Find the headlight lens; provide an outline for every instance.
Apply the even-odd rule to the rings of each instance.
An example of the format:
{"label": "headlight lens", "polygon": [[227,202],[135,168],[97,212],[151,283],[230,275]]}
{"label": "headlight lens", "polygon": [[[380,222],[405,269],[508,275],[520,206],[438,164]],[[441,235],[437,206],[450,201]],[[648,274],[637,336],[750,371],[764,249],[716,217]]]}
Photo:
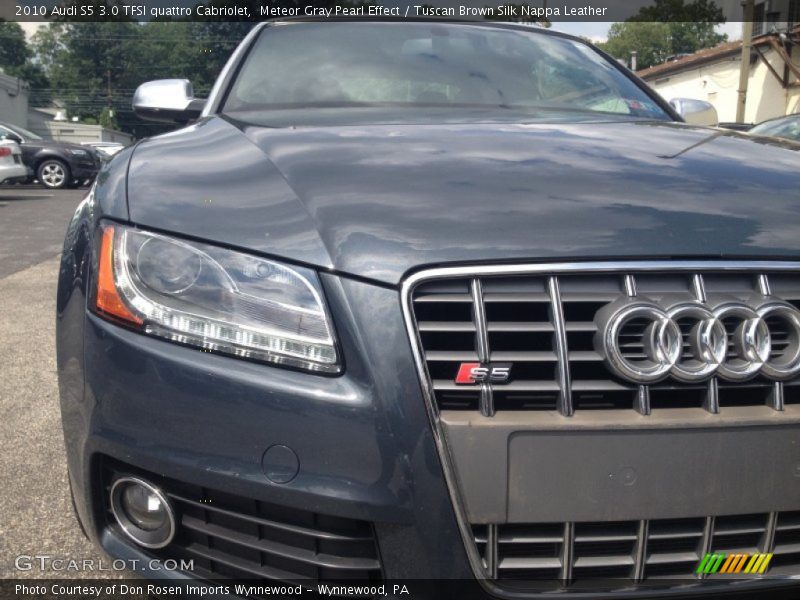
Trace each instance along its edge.
{"label": "headlight lens", "polygon": [[338,372],[340,367],[331,325],[325,307],[320,283],[314,271],[200,243],[191,242],[115,224],[103,226],[95,305],[99,314],[122,320],[148,334],[214,351],[316,371]]}
{"label": "headlight lens", "polygon": [[71,154],[77,156],[89,156],[89,152],[85,150],[79,149],[68,149],[67,151]]}

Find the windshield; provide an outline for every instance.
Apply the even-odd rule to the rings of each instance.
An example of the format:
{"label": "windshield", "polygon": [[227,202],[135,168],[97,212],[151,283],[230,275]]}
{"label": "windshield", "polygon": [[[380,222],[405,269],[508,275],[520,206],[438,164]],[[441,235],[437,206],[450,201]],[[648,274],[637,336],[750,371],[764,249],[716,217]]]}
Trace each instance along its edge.
{"label": "windshield", "polygon": [[604,57],[584,43],[534,30],[445,23],[317,22],[284,24],[265,27],[252,49],[229,92],[222,111],[226,113],[294,109],[373,107],[383,106],[445,109],[521,109],[528,112],[576,111],[666,120],[671,118],[658,104]]}
{"label": "windshield", "polygon": [[800,140],[800,117],[791,117],[762,123],[753,127],[749,132],[760,135],[766,135],[791,139]]}
{"label": "windshield", "polygon": [[29,140],[41,140],[44,139],[40,136],[19,126],[14,126],[7,124],[2,125],[7,129],[16,133],[24,139]]}

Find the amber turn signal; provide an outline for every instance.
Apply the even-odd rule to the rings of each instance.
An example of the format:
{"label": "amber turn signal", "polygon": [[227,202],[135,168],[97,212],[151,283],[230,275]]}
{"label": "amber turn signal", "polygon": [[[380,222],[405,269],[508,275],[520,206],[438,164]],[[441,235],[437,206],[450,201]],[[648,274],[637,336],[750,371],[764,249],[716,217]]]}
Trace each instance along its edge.
{"label": "amber turn signal", "polygon": [[114,233],[114,226],[104,226],[102,237],[99,260],[99,269],[97,281],[96,309],[104,313],[134,324],[141,325],[143,321],[131,312],[120,296],[115,284],[113,268]]}

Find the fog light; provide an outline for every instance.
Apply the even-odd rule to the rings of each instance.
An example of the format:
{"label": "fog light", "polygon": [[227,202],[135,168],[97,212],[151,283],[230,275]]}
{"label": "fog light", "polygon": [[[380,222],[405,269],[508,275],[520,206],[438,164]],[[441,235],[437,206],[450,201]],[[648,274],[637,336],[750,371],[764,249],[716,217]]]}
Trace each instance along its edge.
{"label": "fog light", "polygon": [[159,488],[140,478],[126,476],[115,479],[111,489],[111,509],[123,532],[137,544],[147,548],[162,548],[170,543],[175,533],[175,516],[167,497]]}

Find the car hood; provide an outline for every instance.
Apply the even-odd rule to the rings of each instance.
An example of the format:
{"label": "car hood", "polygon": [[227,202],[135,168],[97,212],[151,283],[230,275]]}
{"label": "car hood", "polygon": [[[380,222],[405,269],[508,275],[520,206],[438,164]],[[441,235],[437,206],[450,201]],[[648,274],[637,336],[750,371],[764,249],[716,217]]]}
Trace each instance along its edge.
{"label": "car hood", "polygon": [[197,125],[141,143],[131,159],[128,185],[130,218],[134,222],[396,285],[408,271],[424,266],[451,263],[641,258],[797,258],[800,254],[800,145],[674,123],[652,122],[414,124],[273,128],[235,125],[214,117]]}

